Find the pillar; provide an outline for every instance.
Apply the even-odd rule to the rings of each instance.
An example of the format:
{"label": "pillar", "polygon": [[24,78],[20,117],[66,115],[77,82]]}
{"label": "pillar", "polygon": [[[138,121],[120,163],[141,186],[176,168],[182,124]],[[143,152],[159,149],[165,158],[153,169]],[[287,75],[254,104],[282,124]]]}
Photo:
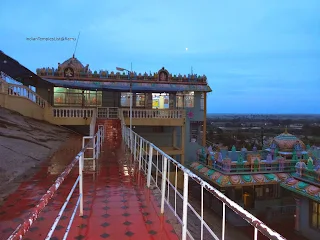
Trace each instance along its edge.
{"label": "pillar", "polygon": [[176,148],[177,147],[176,142],[176,140],[177,130],[175,125],[173,128],[172,143],[173,147]]}
{"label": "pillar", "polygon": [[181,128],[181,148],[182,152],[181,157],[181,164],[184,165],[185,161],[185,133],[186,129],[185,122]]}
{"label": "pillar", "polygon": [[204,96],[204,109],[203,113],[204,111],[203,122],[203,129],[202,144],[204,148],[206,145],[206,131],[207,133],[206,128],[207,124],[206,117],[207,109],[206,102],[207,104],[206,97],[206,92],[203,92]]}
{"label": "pillar", "polygon": [[295,231],[299,232],[300,230],[300,215],[301,203],[301,199],[299,197],[295,196],[294,198],[295,198],[296,207],[295,214]]}

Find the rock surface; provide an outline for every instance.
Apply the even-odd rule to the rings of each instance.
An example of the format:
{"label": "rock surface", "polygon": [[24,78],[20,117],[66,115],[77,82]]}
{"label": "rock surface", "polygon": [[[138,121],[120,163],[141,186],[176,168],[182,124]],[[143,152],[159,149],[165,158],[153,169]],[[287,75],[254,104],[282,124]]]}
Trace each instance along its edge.
{"label": "rock surface", "polygon": [[30,118],[25,117],[17,113],[0,107],[0,205],[1,205],[6,196],[15,190],[19,186],[20,182],[31,177],[39,165],[53,154],[65,140],[68,136],[70,132],[64,128]]}

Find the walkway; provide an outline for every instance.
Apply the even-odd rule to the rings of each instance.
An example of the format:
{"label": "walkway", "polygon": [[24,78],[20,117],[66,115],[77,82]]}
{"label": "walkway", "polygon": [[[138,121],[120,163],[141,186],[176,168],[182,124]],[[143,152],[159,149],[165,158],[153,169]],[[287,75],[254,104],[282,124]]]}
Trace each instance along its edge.
{"label": "walkway", "polygon": [[[39,201],[58,176],[73,159],[76,154],[81,150],[82,138],[78,135],[71,135],[65,142],[53,155],[49,160],[41,164],[36,173],[32,178],[21,183],[17,190],[7,197],[2,206],[0,206],[0,239],[7,239],[14,230],[23,220],[28,215],[30,211]],[[59,192],[58,190],[57,197],[57,200],[66,186],[64,184]],[[64,201],[62,198],[60,201]]]}
{"label": "walkway", "polygon": [[[84,176],[84,216],[79,218],[78,211],[67,239],[163,239],[178,239],[178,237],[174,232],[172,226],[163,217],[159,215],[160,210],[158,202],[145,186],[145,178],[137,172],[122,149],[114,150],[105,148],[100,158],[97,168],[97,173],[86,173]],[[22,184],[16,193],[6,203],[0,210],[0,239],[6,239],[27,213],[25,209],[29,210],[42,195],[45,191],[45,187],[38,189],[38,185],[45,185],[49,188],[50,184],[43,184],[48,177],[47,169],[42,168],[39,172],[30,182]],[[61,186],[56,196],[39,216],[38,220],[34,223],[24,239],[44,239],[49,231],[51,226],[76,178],[78,169],[74,169],[69,176]],[[74,198],[72,198],[51,239],[62,239],[74,207],[77,193]],[[10,211],[4,211],[12,204]],[[31,200],[32,204],[26,202]],[[51,178],[49,182],[55,180]],[[12,201],[14,197],[17,201]]]}

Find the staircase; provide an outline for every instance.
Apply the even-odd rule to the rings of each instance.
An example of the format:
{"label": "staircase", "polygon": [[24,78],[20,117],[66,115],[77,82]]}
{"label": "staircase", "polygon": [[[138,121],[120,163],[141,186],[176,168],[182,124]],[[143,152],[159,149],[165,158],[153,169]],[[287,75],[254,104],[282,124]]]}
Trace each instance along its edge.
{"label": "staircase", "polygon": [[108,146],[119,147],[121,144],[122,139],[121,128],[121,121],[118,119],[97,119],[96,124],[96,131],[98,130],[98,126],[101,125],[105,126],[104,127],[104,130],[105,142],[107,145]]}

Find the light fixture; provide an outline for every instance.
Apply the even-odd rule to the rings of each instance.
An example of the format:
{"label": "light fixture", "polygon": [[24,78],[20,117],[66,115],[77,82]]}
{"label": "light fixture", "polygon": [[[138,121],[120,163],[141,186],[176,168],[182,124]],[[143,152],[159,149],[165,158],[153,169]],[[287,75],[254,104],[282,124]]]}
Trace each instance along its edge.
{"label": "light fixture", "polygon": [[2,62],[5,64],[8,62],[5,60]]}

